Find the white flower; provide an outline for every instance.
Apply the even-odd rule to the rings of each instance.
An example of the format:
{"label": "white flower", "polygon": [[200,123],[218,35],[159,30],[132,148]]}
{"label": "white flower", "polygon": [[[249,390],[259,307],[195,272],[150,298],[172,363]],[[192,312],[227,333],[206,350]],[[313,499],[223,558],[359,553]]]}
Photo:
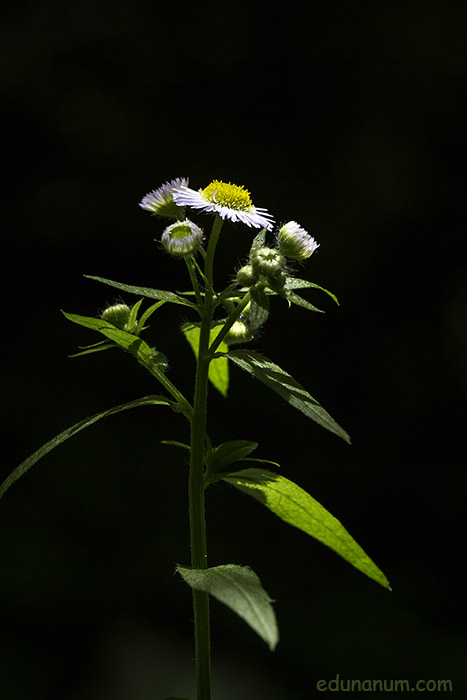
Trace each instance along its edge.
{"label": "white flower", "polygon": [[182,219],[184,216],[184,211],[182,207],[177,206],[173,199],[173,190],[188,186],[189,178],[177,178],[167,182],[157,189],[145,195],[139,204],[142,208],[164,217]]}
{"label": "white flower", "polygon": [[175,223],[167,227],[162,234],[161,241],[166,250],[173,255],[178,256],[188,255],[195,252],[198,248],[202,240],[203,234],[201,229],[195,224],[187,219],[183,221]]}
{"label": "white flower", "polygon": [[187,206],[207,212],[215,212],[223,219],[229,219],[234,222],[241,222],[250,227],[261,228],[270,228],[273,222],[272,216],[264,209],[255,207],[252,203],[249,191],[242,186],[223,182],[215,179],[205,188],[197,191],[184,186],[175,190],[173,194],[174,201],[180,206]]}
{"label": "white flower", "polygon": [[285,256],[291,259],[304,260],[310,257],[319,246],[315,239],[311,236],[295,221],[290,221],[281,227],[277,235],[277,239],[280,252]]}

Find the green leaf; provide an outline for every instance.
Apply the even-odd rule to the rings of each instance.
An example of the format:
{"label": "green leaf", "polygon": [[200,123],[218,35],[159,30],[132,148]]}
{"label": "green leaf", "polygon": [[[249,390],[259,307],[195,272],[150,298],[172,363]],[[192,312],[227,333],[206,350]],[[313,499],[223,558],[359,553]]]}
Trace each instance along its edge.
{"label": "green leaf", "polygon": [[284,521],[298,528],[330,548],[360,571],[386,588],[390,589],[389,583],[382,571],[378,568],[337,519],[310,495],[295,483],[281,476],[265,470],[252,468],[224,476],[225,481],[254,497]]}
{"label": "green leaf", "polygon": [[[228,362],[224,356],[222,356],[212,360],[209,366],[208,378],[216,389],[225,397],[227,396],[229,383],[229,371]],[[196,357],[198,353],[199,343],[200,329],[199,325],[191,323],[187,323],[182,326],[182,330]],[[222,325],[217,325],[211,328],[209,342],[211,344],[222,329]],[[228,351],[228,345],[222,341],[219,346],[219,350],[224,353]]]}
{"label": "green leaf", "polygon": [[324,313],[324,311],[318,308],[309,302],[293,292],[289,290],[284,289],[282,294],[289,302],[315,312]]}
{"label": "green leaf", "polygon": [[315,399],[288,373],[263,355],[255,351],[243,349],[227,352],[226,357],[259,380],[278,394],[291,405],[326,429],[340,437],[350,444],[350,437]]}
{"label": "green leaf", "polygon": [[105,341],[100,341],[97,343],[89,346],[83,347],[81,351],[67,356],[70,358],[74,358],[106,350],[111,349],[116,347],[114,343],[108,343]]}
{"label": "green leaf", "polygon": [[142,339],[137,336],[117,328],[111,323],[101,319],[73,314],[62,311],[63,315],[69,320],[77,324],[99,332],[107,338],[134,355],[142,364],[147,365],[153,360],[153,351]]}
{"label": "green leaf", "polygon": [[272,652],[278,643],[279,635],[274,611],[271,604],[272,601],[262,586],[258,577],[250,567],[230,564],[204,569],[194,569],[177,566],[177,570],[188,585],[196,590],[207,592],[226,605],[239,615],[269,646]]}
{"label": "green leaf", "polygon": [[184,298],[170,291],[155,289],[124,284],[96,276],[84,275],[87,278],[100,282],[129,293],[149,298],[163,300],[169,302],[188,306],[194,308],[195,304]]}
{"label": "green leaf", "polygon": [[183,443],[179,441],[171,440],[162,440],[161,443],[163,444],[167,444],[167,445],[179,447],[186,450],[190,451],[191,449],[190,445]]}
{"label": "green leaf", "polygon": [[245,440],[235,440],[226,442],[212,449],[207,466],[209,471],[216,472],[226,468],[229,465],[235,462],[240,461],[246,457],[258,447],[258,443]]}
{"label": "green leaf", "polygon": [[91,425],[105,417],[133,408],[146,405],[166,405],[171,406],[172,402],[162,396],[156,395],[149,395],[133,401],[113,407],[102,412],[93,415],[82,420],[60,433],[43,445],[13,470],[0,486],[0,498],[4,495],[11,485],[27,472],[30,468],[51,451],[67,440]]}
{"label": "green leaf", "polygon": [[150,317],[155,311],[166,303],[163,299],[150,306],[142,315],[137,325],[135,333],[138,335],[144,328],[146,323]]}
{"label": "green leaf", "polygon": [[251,287],[251,298],[248,323],[253,332],[262,326],[267,320],[269,313],[269,299],[263,289],[259,289],[255,287]]}
{"label": "green leaf", "polygon": [[250,250],[250,256],[257,249],[264,247],[265,245],[266,234],[268,229],[265,227],[256,235],[252,243]]}
{"label": "green leaf", "polygon": [[285,290],[297,289],[302,288],[314,288],[319,290],[325,293],[330,296],[337,305],[339,305],[338,298],[333,293],[326,289],[316,284],[309,281],[290,277],[286,281],[285,286]]}

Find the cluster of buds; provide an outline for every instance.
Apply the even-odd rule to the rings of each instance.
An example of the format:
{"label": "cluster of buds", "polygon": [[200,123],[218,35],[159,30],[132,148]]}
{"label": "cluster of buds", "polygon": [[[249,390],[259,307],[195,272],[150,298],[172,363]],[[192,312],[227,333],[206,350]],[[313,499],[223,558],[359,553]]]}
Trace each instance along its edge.
{"label": "cluster of buds", "polygon": [[238,270],[237,275],[237,282],[244,287],[251,287],[258,283],[276,292],[280,292],[284,287],[287,277],[287,259],[302,261],[310,257],[319,245],[307,232],[294,221],[291,221],[281,227],[276,235],[277,243],[277,248],[263,247],[254,249],[251,254],[249,263]]}

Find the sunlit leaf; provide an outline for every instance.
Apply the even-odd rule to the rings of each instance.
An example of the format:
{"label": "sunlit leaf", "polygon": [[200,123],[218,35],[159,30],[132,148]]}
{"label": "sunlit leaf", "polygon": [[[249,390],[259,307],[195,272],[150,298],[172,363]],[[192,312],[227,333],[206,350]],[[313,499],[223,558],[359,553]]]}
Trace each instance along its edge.
{"label": "sunlit leaf", "polygon": [[[225,357],[221,356],[212,360],[209,367],[208,378],[216,389],[225,397],[227,396],[229,384],[229,371],[228,362]],[[182,326],[182,330],[196,357],[198,353],[200,328],[198,324],[187,323]],[[221,324],[211,328],[209,341],[210,345],[222,328]],[[219,346],[219,351],[224,353],[228,351],[228,345],[222,341]]]}
{"label": "sunlit leaf", "polygon": [[350,443],[349,436],[316,400],[289,374],[262,354],[251,350],[242,349],[228,352],[226,357],[280,395],[284,400],[323,427]]}
{"label": "sunlit leaf", "polygon": [[309,302],[293,292],[289,290],[284,289],[282,294],[289,302],[306,309],[316,312],[320,313],[324,313],[324,311],[318,308]]}
{"label": "sunlit leaf", "polygon": [[269,313],[269,299],[264,290],[252,286],[251,293],[251,298],[248,324],[253,332],[262,326],[267,320]]}
{"label": "sunlit leaf", "polygon": [[99,332],[107,338],[111,340],[121,347],[135,355],[141,363],[147,365],[153,359],[153,350],[142,339],[137,336],[117,328],[112,324],[102,319],[73,314],[61,311],[67,319],[77,324]]}
{"label": "sunlit leaf", "polygon": [[0,499],[11,486],[11,485],[27,472],[30,468],[51,451],[70,438],[105,417],[133,408],[146,405],[163,405],[172,406],[172,402],[162,396],[156,395],[151,395],[123,404],[122,404],[93,415],[82,420],[70,427],[60,433],[43,445],[14,469],[4,481],[0,487]]}
{"label": "sunlit leaf", "polygon": [[330,296],[337,305],[339,305],[338,299],[335,294],[324,288],[316,284],[309,281],[291,277],[289,277],[286,281],[284,289],[287,290],[297,289],[304,288],[312,288],[317,289],[325,293]]}
{"label": "sunlit leaf", "polygon": [[193,303],[186,299],[172,292],[168,291],[130,285],[99,277],[90,275],[84,275],[88,278],[132,294],[154,299],[162,300],[191,307],[196,307]]}
{"label": "sunlit leaf", "polygon": [[386,588],[390,588],[387,578],[362,549],[338,520],[307,492],[293,482],[279,475],[263,469],[250,468],[222,477],[230,484],[254,497],[280,518],[318,540],[333,550],[360,571]]}
{"label": "sunlit leaf", "polygon": [[207,592],[230,608],[240,616],[269,646],[272,651],[277,644],[279,638],[277,624],[270,598],[262,586],[258,577],[250,567],[230,564],[204,569],[194,569],[178,566],[177,570],[188,585],[197,590]]}

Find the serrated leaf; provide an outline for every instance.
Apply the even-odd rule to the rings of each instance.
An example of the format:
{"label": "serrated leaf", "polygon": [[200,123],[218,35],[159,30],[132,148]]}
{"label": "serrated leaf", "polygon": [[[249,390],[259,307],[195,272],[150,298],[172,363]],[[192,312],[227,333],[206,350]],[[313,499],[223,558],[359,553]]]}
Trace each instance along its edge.
{"label": "serrated leaf", "polygon": [[225,481],[254,497],[284,521],[296,527],[316,539],[330,548],[360,571],[386,588],[390,589],[389,583],[383,572],[379,569],[338,520],[307,492],[290,480],[266,470],[252,468],[224,476]]}
{"label": "serrated leaf", "polygon": [[246,457],[258,447],[258,443],[245,440],[234,440],[225,442],[218,446],[212,449],[207,466],[209,471],[213,473],[224,469],[229,465],[235,462],[240,461]]}
{"label": "serrated leaf", "polygon": [[149,395],[133,401],[113,407],[102,412],[93,415],[82,420],[70,427],[60,433],[43,445],[14,469],[4,481],[0,487],[0,499],[11,486],[11,485],[27,472],[30,468],[51,451],[67,440],[91,425],[104,418],[111,415],[133,408],[146,405],[164,405],[171,406],[172,402],[162,396],[156,395]]}
{"label": "serrated leaf", "polygon": [[167,301],[167,302],[179,304],[195,308],[194,304],[186,299],[172,292],[165,290],[161,290],[125,284],[97,276],[88,275],[84,275],[85,277],[102,283],[129,293],[149,298]]}
{"label": "serrated leaf", "polygon": [[[208,378],[216,389],[225,397],[227,396],[229,384],[229,371],[228,362],[225,357],[221,356],[212,360],[209,366]],[[182,326],[182,330],[196,357],[198,353],[199,343],[200,329],[199,325],[191,323],[187,323]],[[216,325],[210,331],[209,343],[211,343],[217,336],[222,328],[222,325]],[[220,351],[224,353],[228,351],[228,345],[222,341],[219,346]]]}
{"label": "serrated leaf", "polygon": [[228,352],[226,357],[277,393],[292,406],[320,425],[343,439],[350,444],[350,438],[346,431],[342,428],[338,424],[320,404],[288,373],[263,355],[255,351],[243,349]]}
{"label": "serrated leaf", "polygon": [[272,651],[278,643],[279,635],[274,611],[271,604],[272,600],[263,588],[258,577],[250,567],[230,564],[204,569],[193,569],[177,565],[177,570],[188,585],[196,590],[207,592],[226,605],[235,612],[267,643]]}

